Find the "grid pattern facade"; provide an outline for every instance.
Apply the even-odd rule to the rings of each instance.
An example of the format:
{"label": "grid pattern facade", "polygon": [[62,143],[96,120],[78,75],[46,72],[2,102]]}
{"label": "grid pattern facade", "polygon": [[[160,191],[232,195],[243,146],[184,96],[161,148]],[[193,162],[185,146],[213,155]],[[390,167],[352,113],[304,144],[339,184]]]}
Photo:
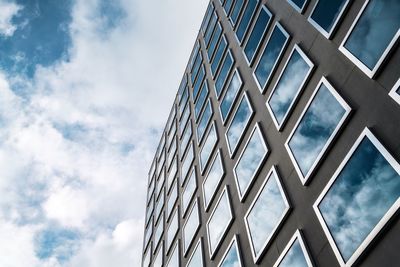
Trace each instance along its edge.
{"label": "grid pattern facade", "polygon": [[400,32],[400,2],[396,0],[262,0],[211,0],[208,7],[153,162],[150,168],[145,223],[142,266],[225,266],[392,266],[400,261],[400,224],[399,220],[400,192],[400,54],[398,47]]}

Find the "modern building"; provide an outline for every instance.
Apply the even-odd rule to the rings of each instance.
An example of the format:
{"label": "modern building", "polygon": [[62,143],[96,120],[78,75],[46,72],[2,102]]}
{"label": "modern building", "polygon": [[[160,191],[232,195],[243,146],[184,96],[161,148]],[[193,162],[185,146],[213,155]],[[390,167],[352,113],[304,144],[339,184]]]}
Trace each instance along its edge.
{"label": "modern building", "polygon": [[207,10],[149,173],[148,192],[144,235],[143,266],[222,266],[226,267],[249,266],[400,266],[400,87],[400,53],[399,49],[400,21],[400,0],[211,0]]}

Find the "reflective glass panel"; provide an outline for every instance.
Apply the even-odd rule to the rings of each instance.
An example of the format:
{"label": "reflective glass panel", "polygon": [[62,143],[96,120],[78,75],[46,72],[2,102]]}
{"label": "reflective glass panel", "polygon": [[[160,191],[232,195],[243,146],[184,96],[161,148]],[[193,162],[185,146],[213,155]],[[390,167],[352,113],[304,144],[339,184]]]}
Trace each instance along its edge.
{"label": "reflective glass panel", "polygon": [[211,201],[215,194],[217,190],[218,186],[221,182],[224,174],[224,169],[222,163],[222,158],[220,152],[221,151],[218,151],[212,163],[209,171],[204,179],[203,185],[204,205],[205,209],[207,210]]}
{"label": "reflective glass panel", "polygon": [[244,0],[236,0],[234,6],[234,7],[230,16],[230,18],[232,22],[233,25],[236,25],[238,19],[240,14],[240,12],[244,3]]}
{"label": "reflective glass panel", "polygon": [[218,43],[218,41],[222,33],[222,28],[220,24],[221,23],[218,23],[215,29],[215,31],[212,38],[209,48],[208,47],[207,52],[209,60],[211,60],[213,54]]}
{"label": "reflective glass panel", "polygon": [[230,51],[229,49],[224,59],[221,69],[215,82],[215,88],[217,97],[219,98],[226,80],[233,66],[234,62],[234,60]]}
{"label": "reflective glass panel", "polygon": [[197,129],[197,141],[199,144],[202,139],[208,124],[211,119],[212,113],[211,100],[209,99],[204,110],[201,118],[198,124]]}
{"label": "reflective glass panel", "polygon": [[305,56],[297,46],[296,46],[288,60],[280,76],[278,81],[269,98],[267,104],[271,114],[276,121],[276,126],[280,129],[299,96],[302,89],[311,71],[313,64]]}
{"label": "reflective glass panel", "polygon": [[186,177],[194,159],[193,144],[192,142],[192,146],[189,149],[185,158],[182,163],[181,168],[181,184],[182,186],[184,182],[186,178]]}
{"label": "reflective glass panel", "polygon": [[286,32],[284,32],[282,27],[275,26],[273,31],[263,52],[254,73],[258,83],[263,91],[271,76],[284,49],[288,40],[288,36]]}
{"label": "reflective glass panel", "polygon": [[185,215],[188,207],[189,207],[191,199],[193,198],[195,191],[197,187],[197,182],[196,173],[195,169],[193,169],[189,178],[186,185],[182,195],[182,212],[183,216]]}
{"label": "reflective glass panel", "polygon": [[247,4],[241,19],[239,23],[238,27],[236,31],[236,36],[239,41],[239,43],[242,43],[243,40],[248,27],[255,11],[257,6],[258,1],[256,0],[249,0]]}
{"label": "reflective glass panel", "polygon": [[156,227],[155,232],[155,236],[154,240],[155,244],[155,247],[157,247],[159,242],[160,242],[164,229],[164,223],[163,216],[161,216],[161,218],[157,226]]}
{"label": "reflective glass panel", "polygon": [[268,152],[268,150],[261,132],[257,123],[248,141],[233,170],[238,187],[238,192],[241,200],[247,192],[249,187],[258,171]]}
{"label": "reflective glass panel", "polygon": [[175,182],[173,184],[172,189],[170,193],[170,195],[168,199],[167,206],[167,218],[169,218],[173,209],[174,206],[178,198],[178,187],[177,180],[175,180]]}
{"label": "reflective glass panel", "polygon": [[214,9],[212,3],[210,3],[207,8],[205,17],[204,18],[203,22],[201,28],[202,26],[203,33],[205,32],[210,20],[212,13]]}
{"label": "reflective glass panel", "polygon": [[207,29],[206,33],[204,37],[204,41],[206,45],[207,48],[210,41],[211,37],[216,24],[218,20],[218,18],[215,12],[214,11],[214,15],[213,15],[208,28]]}
{"label": "reflective glass panel", "polygon": [[211,71],[214,78],[221,60],[227,46],[227,43],[225,38],[223,36],[220,41],[215,55],[211,63]]}
{"label": "reflective glass panel", "polygon": [[158,251],[154,261],[153,267],[162,267],[163,261],[163,251],[162,246],[159,251]]}
{"label": "reflective glass panel", "polygon": [[174,245],[176,246],[174,247],[169,260],[166,266],[169,267],[178,267],[180,266],[179,261],[179,252],[178,245]]}
{"label": "reflective glass panel", "polygon": [[231,210],[227,188],[225,188],[220,197],[213,211],[207,224],[207,229],[209,244],[210,251],[210,255],[214,254],[218,246],[225,234],[233,219],[232,211]]}
{"label": "reflective glass panel", "polygon": [[186,86],[183,92],[182,99],[182,100],[179,106],[179,109],[180,119],[182,119],[183,111],[187,102],[189,98],[189,88],[187,87]]}
{"label": "reflective glass panel", "polygon": [[253,111],[251,107],[246,94],[244,94],[228,129],[227,130],[226,134],[228,146],[230,153],[233,154],[243,133],[249,122],[253,113]]}
{"label": "reflective glass panel", "polygon": [[203,262],[202,249],[201,242],[200,240],[197,244],[195,249],[191,257],[190,258],[188,263],[186,267],[204,267]]}
{"label": "reflective glass panel", "polygon": [[319,87],[318,91],[310,103],[300,121],[289,141],[288,146],[295,160],[294,164],[297,164],[302,173],[303,177],[307,177],[326,146],[330,141],[340,125],[344,117],[348,114],[343,106],[336,98],[323,82]]}
{"label": "reflective glass panel", "polygon": [[169,172],[167,180],[167,191],[169,191],[173,181],[177,173],[177,157],[175,157],[174,162],[173,160],[172,166]]}
{"label": "reflective glass panel", "polygon": [[264,34],[267,30],[272,17],[272,15],[268,9],[264,6],[261,9],[257,19],[250,35],[244,48],[244,53],[248,62],[252,62],[254,55],[255,55],[264,35]]}
{"label": "reflective glass panel", "polygon": [[146,254],[143,260],[143,265],[141,266],[145,267],[148,267],[150,264],[150,260],[151,254],[150,249]]}
{"label": "reflective glass panel", "polygon": [[192,84],[193,84],[199,70],[202,62],[202,59],[201,52],[199,51],[196,57],[192,70],[191,76],[191,80]]}
{"label": "reflective glass panel", "polygon": [[249,238],[252,248],[253,256],[257,259],[261,255],[267,244],[287,213],[289,206],[285,196],[281,189],[279,180],[276,173],[273,169],[266,178],[255,200],[252,204],[245,218],[246,225],[248,230]]}
{"label": "reflective glass panel", "polygon": [[202,172],[203,172],[208,162],[212,152],[216,145],[218,140],[217,131],[216,133],[215,122],[211,127],[208,134],[206,139],[201,149],[200,154],[200,167]]}
{"label": "reflective glass panel", "polygon": [[190,140],[191,140],[192,131],[192,127],[191,123],[189,123],[186,128],[184,134],[182,138],[182,140],[180,148],[180,154],[179,152],[181,159],[184,155],[184,151],[186,150]]}
{"label": "reflective glass panel", "polygon": [[186,252],[188,249],[200,225],[197,200],[196,200],[189,215],[183,228],[183,235],[184,251]]}
{"label": "reflective glass panel", "polygon": [[203,80],[205,76],[205,70],[203,65],[200,69],[198,76],[193,87],[193,99],[196,99],[197,96],[201,87]]}
{"label": "reflective glass panel", "polygon": [[233,104],[235,101],[237,97],[242,85],[242,81],[240,77],[239,70],[236,69],[230,81],[225,94],[221,101],[220,108],[221,115],[223,123],[224,122],[225,122],[229,113],[232,108]]}
{"label": "reflective glass panel", "polygon": [[167,249],[167,252],[172,244],[172,240],[173,242],[174,238],[178,232],[179,228],[179,218],[177,210],[176,210],[171,220],[169,227],[167,231],[167,244],[166,251]]}
{"label": "reflective glass panel", "polygon": [[400,1],[396,0],[370,0],[351,32],[344,44],[344,47],[354,56],[365,65],[368,69],[373,70],[396,34],[399,32],[400,24]]}
{"label": "reflective glass panel", "polygon": [[220,267],[240,267],[242,266],[238,252],[239,251],[236,239],[236,237],[229,247],[222,261],[219,266]]}
{"label": "reflective glass panel", "polygon": [[201,111],[207,98],[208,92],[208,86],[207,81],[205,81],[202,86],[202,88],[200,92],[200,94],[197,100],[196,101],[194,109],[195,120],[197,121],[199,117]]}
{"label": "reflective glass panel", "polygon": [[307,1],[308,0],[288,0],[288,1],[291,5],[295,7],[296,10],[301,11],[302,11]]}
{"label": "reflective glass panel", "polygon": [[373,142],[369,138],[365,136],[358,145],[338,175],[318,206],[319,211],[320,211],[332,237],[345,262],[349,259],[375,227],[385,214],[400,197],[400,179],[398,163],[397,164],[397,171],[381,153]]}
{"label": "reflective glass panel", "polygon": [[168,155],[167,160],[167,164],[168,168],[171,168],[171,164],[177,150],[176,144],[178,143],[174,140],[172,143],[171,149]]}
{"label": "reflective glass panel", "polygon": [[318,1],[310,17],[313,22],[316,23],[328,36],[332,32],[343,10],[349,1],[350,0],[318,0]]}
{"label": "reflective glass panel", "polygon": [[224,4],[224,8],[225,12],[227,15],[228,16],[229,16],[229,12],[231,8],[234,1],[235,0],[226,0],[226,2]]}
{"label": "reflective glass panel", "polygon": [[158,221],[159,218],[163,209],[164,203],[164,192],[160,197],[156,205],[156,216],[155,221]]}
{"label": "reflective glass panel", "polygon": [[184,129],[186,124],[190,117],[190,104],[187,104],[181,119],[180,124],[180,133],[181,135]]}
{"label": "reflective glass panel", "polygon": [[302,250],[300,243],[299,243],[298,239],[296,239],[280,263],[277,267],[290,267],[294,266],[299,267],[309,267],[309,266],[305,257]]}
{"label": "reflective glass panel", "polygon": [[181,81],[181,83],[179,87],[178,94],[178,98],[180,105],[183,99],[183,96],[185,88],[187,88],[187,76],[185,73]]}

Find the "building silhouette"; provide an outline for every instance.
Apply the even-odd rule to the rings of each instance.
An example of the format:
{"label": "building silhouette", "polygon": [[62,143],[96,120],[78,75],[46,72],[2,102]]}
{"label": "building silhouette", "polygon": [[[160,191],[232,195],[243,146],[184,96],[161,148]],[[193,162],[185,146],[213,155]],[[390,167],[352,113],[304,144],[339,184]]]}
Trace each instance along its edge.
{"label": "building silhouette", "polygon": [[398,42],[400,31],[400,1],[396,0],[263,0],[211,0],[208,7],[153,162],[149,172],[148,192],[144,235],[143,266],[333,266],[400,266],[400,224],[398,211],[400,204],[400,54]]}

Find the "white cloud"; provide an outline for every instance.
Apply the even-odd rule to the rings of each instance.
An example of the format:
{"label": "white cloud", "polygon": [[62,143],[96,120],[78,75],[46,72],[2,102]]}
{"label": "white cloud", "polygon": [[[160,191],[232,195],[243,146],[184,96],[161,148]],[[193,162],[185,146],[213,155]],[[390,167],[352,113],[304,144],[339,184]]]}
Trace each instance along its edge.
{"label": "white cloud", "polygon": [[[108,18],[99,17],[98,0],[76,1],[70,28],[72,44],[68,61],[60,61],[49,67],[39,67],[33,80],[22,80],[32,93],[27,99],[21,98],[10,89],[15,81],[22,82],[20,77],[7,77],[0,72],[0,165],[2,172],[0,183],[0,229],[13,228],[9,231],[0,231],[0,239],[7,238],[6,232],[18,232],[16,245],[0,251],[0,262],[7,260],[2,266],[102,266],[140,266],[141,256],[147,173],[158,141],[161,128],[167,117],[190,53],[206,7],[206,1],[191,0],[155,1],[121,0],[120,7],[125,15],[117,26],[103,31],[101,27]],[[59,262],[56,257],[38,260],[32,240],[39,229],[45,229],[49,222],[54,222],[61,227],[78,229],[82,236],[79,252],[66,263]]]}
{"label": "white cloud", "polygon": [[17,28],[17,26],[13,24],[12,20],[14,16],[16,16],[21,9],[21,8],[23,8],[15,3],[5,0],[0,0],[0,37],[1,35],[7,37],[8,37],[12,36]]}

